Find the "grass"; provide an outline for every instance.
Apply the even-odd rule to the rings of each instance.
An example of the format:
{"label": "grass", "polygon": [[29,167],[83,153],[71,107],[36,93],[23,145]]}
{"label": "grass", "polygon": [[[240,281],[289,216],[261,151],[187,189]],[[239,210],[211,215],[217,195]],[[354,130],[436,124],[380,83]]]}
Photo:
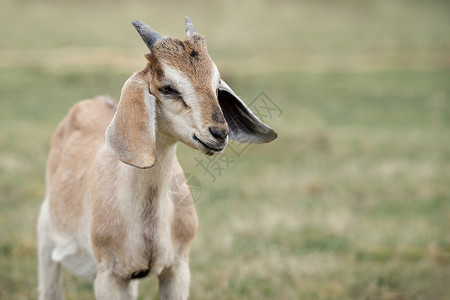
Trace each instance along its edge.
{"label": "grass", "polygon": [[[249,103],[263,90],[279,107],[283,114],[266,121],[278,131],[280,137],[270,145],[250,145],[239,157],[228,150],[231,164],[214,182],[195,164],[199,154],[180,144],[178,153],[185,171],[197,175],[204,189],[196,205],[201,225],[191,248],[191,299],[445,299],[449,297],[450,261],[450,84],[450,20],[446,1],[294,1],[198,2],[194,4],[179,2],[150,5],[142,1],[94,2],[44,1],[6,1],[0,4],[0,247],[0,299],[35,299],[37,280],[35,227],[39,206],[44,194],[44,171],[50,135],[71,105],[81,99],[105,93],[118,98],[123,83],[132,72],[142,67],[145,48],[130,25],[130,20],[140,18],[164,34],[182,37],[184,14],[190,15],[199,31],[206,35],[210,53],[230,85]],[[64,286],[67,299],[93,299],[92,284],[65,272]],[[141,300],[158,296],[155,278],[144,280],[140,288]]]}

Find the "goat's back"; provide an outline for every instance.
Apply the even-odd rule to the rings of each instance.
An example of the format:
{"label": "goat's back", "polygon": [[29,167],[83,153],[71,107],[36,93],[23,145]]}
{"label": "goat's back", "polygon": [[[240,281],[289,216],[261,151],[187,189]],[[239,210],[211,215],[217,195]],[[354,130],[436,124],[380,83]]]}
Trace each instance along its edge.
{"label": "goat's back", "polygon": [[64,226],[63,231],[75,229],[80,219],[83,195],[78,191],[85,191],[88,183],[85,179],[99,149],[105,142],[105,131],[113,117],[116,109],[115,102],[106,96],[93,99],[81,101],[75,104],[61,122],[52,137],[47,165],[46,178],[46,193],[50,202],[52,222]]}

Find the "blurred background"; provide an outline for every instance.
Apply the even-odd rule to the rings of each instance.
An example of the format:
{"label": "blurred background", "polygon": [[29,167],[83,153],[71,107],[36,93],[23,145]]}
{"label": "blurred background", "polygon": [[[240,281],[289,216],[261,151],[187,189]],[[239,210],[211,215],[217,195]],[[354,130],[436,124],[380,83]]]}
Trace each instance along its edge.
{"label": "blurred background", "polygon": [[[1,0],[0,8],[0,299],[35,299],[37,295],[36,224],[39,206],[44,196],[44,172],[50,137],[59,122],[76,101],[98,95],[110,95],[118,100],[123,82],[135,71],[144,68],[147,49],[130,22],[135,19],[142,20],[164,35],[184,39],[184,15],[190,16],[199,32],[206,36],[210,54],[227,82],[262,119],[278,131],[279,138],[270,144],[245,147],[235,144],[223,156],[211,161],[183,145],[178,147],[178,154],[185,171],[194,175],[201,190],[196,205],[200,221],[199,231],[191,247],[191,299],[450,299],[450,261],[450,3],[446,1],[383,0],[313,1],[166,1],[53,1]],[[92,284],[65,272],[64,286],[67,299],[93,299]],[[145,279],[140,288],[140,300],[157,297],[157,280]]]}

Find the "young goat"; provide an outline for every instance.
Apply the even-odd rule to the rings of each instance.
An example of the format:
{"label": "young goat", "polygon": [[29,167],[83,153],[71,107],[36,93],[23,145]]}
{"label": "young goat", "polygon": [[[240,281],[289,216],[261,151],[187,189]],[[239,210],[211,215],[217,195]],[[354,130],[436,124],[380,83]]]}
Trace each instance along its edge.
{"label": "young goat", "polygon": [[[179,141],[208,155],[222,151],[228,143],[228,139],[249,143],[266,143],[276,138],[276,133],[257,118],[221,79],[217,68],[208,54],[204,38],[197,34],[190,19],[186,17],[186,41],[161,36],[147,25],[137,20],[133,24],[151,51],[146,57],[148,62],[144,70],[134,73],[125,83],[118,106],[108,98],[98,98],[77,103],[60,124],[52,138],[46,173],[46,196],[41,208],[38,224],[39,256],[39,285],[40,299],[63,299],[61,264],[80,276],[93,279],[96,299],[133,299],[137,297],[137,279],[150,274],[158,276],[160,299],[187,299],[189,292],[190,274],[188,260],[190,243],[196,233],[198,221],[187,184],[177,185],[170,179],[183,172],[176,158],[176,145]],[[181,201],[190,200],[190,205],[176,206]]]}

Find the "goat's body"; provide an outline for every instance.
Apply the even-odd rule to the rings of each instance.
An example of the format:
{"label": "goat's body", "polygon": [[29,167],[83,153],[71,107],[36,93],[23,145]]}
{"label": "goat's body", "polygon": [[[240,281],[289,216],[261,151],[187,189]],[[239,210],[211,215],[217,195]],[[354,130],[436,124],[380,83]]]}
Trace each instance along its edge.
{"label": "goat's body", "polygon": [[[46,197],[41,209],[39,221],[40,291],[43,298],[62,298],[62,292],[54,280],[60,280],[60,263],[75,273],[96,280],[96,297],[113,299],[133,297],[128,287],[130,280],[148,273],[160,276],[160,294],[182,298],[187,297],[189,282],[188,257],[189,245],[197,229],[197,216],[193,205],[176,206],[179,200],[192,202],[187,185],[170,184],[170,178],[183,172],[175,156],[176,146],[174,142],[158,137],[158,162],[150,169],[139,169],[122,163],[105,146],[105,131],[115,113],[115,103],[107,98],[78,102],[60,124],[52,139],[46,174]],[[174,280],[178,283],[177,291],[172,291]],[[115,291],[120,289],[122,285],[123,294],[118,295]]]}
{"label": "goat's body", "polygon": [[219,71],[207,51],[205,39],[197,33],[190,19],[185,17],[186,41],[164,37],[142,22],[134,20],[133,24],[151,51],[144,69],[133,74],[124,84],[118,106],[109,97],[83,101],[75,105],[61,123],[52,138],[46,173],[46,196],[42,206],[38,224],[39,256],[39,279],[40,299],[63,300],[61,264],[78,274],[93,279],[96,298],[100,300],[133,299],[137,297],[135,280],[131,285],[131,280],[151,274],[159,276],[159,299],[188,299],[190,275],[188,263],[190,243],[197,230],[198,220],[188,186],[176,157],[176,143],[181,142],[208,155],[222,152],[228,144],[228,139],[248,143],[268,143],[277,137],[276,133],[256,117],[230,87],[220,79]]}

